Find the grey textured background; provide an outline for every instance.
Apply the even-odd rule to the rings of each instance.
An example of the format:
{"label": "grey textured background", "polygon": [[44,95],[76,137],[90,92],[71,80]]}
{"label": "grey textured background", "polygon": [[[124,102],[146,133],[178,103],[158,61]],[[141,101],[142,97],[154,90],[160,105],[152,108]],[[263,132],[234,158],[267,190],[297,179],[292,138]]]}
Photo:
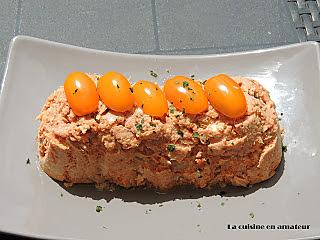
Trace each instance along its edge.
{"label": "grey textured background", "polygon": [[298,34],[293,23],[289,10],[289,6],[286,0],[219,0],[119,0],[0,0],[1,5],[0,12],[0,79],[2,79],[10,39],[16,35],[27,35],[75,45],[98,49],[130,53],[165,54],[201,54],[231,52],[270,47],[291,43],[299,42]]}

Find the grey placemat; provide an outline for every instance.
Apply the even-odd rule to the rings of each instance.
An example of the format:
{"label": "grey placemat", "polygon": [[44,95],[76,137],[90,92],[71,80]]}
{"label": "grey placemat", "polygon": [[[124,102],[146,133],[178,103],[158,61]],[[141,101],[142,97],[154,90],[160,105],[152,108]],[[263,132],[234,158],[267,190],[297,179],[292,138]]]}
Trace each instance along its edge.
{"label": "grey placemat", "polygon": [[298,36],[300,41],[320,41],[320,0],[288,0],[288,5],[291,13],[295,28],[297,29]]}

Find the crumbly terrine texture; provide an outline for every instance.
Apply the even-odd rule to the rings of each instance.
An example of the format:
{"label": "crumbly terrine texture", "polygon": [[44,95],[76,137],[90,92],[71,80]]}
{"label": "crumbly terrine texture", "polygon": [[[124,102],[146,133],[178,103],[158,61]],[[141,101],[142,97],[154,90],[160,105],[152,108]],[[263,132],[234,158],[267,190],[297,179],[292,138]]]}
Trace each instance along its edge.
{"label": "crumbly terrine texture", "polygon": [[[141,109],[137,108],[127,113],[121,113],[110,111],[100,101],[98,111],[83,117],[77,117],[70,108],[62,86],[50,95],[38,117],[40,124],[37,139],[40,165],[45,172],[54,179],[68,183],[113,183],[124,187],[147,186],[163,189],[168,189],[178,185],[192,185],[199,188],[211,187],[217,185],[223,186],[227,185],[246,186],[263,181],[273,176],[281,160],[282,152],[282,138],[274,103],[270,98],[268,91],[255,81],[241,77],[234,77],[235,81],[239,84],[244,92],[248,106],[247,114],[243,118],[235,120],[225,117],[210,106],[207,112],[200,115],[189,115],[175,109],[171,106],[167,116],[157,119],[143,113]],[[98,75],[90,75],[96,82]]]}

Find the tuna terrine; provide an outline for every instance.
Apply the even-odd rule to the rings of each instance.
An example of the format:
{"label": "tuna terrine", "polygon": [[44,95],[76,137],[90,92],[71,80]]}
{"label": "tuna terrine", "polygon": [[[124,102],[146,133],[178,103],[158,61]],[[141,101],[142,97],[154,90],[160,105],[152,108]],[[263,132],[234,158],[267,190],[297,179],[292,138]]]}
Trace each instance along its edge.
{"label": "tuna terrine", "polygon": [[[188,114],[178,110],[168,103],[170,111],[163,118],[154,118],[149,115],[144,114],[140,108],[136,107],[131,111],[124,113],[115,112],[108,109],[100,102],[96,112],[80,117],[75,115],[69,105],[63,87],[59,88],[49,96],[39,116],[40,124],[37,140],[41,168],[52,178],[68,183],[113,183],[124,187],[147,186],[163,189],[167,189],[179,185],[192,185],[199,188],[204,188],[218,185],[223,186],[227,185],[246,186],[263,181],[273,176],[281,160],[282,152],[282,145],[281,132],[274,104],[270,98],[269,93],[260,84],[253,80],[241,77],[234,78],[244,92],[247,103],[247,112],[244,117],[237,119],[231,119],[219,113],[211,105],[204,114],[196,115]],[[91,79],[96,80],[97,75],[90,75]]]}

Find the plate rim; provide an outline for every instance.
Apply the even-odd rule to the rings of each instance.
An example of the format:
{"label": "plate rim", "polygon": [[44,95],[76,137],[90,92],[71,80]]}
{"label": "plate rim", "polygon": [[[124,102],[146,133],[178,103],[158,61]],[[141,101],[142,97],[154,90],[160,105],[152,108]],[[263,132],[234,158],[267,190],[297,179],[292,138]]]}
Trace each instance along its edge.
{"label": "plate rim", "polygon": [[252,54],[256,54],[270,52],[285,49],[304,47],[312,46],[316,48],[318,59],[320,59],[320,43],[315,41],[311,41],[289,44],[279,46],[253,50],[233,52],[227,53],[202,54],[190,55],[162,55],[150,54],[130,53],[116,52],[104,50],[100,50],[91,48],[82,47],[70,44],[63,43],[34,37],[25,35],[17,35],[11,39],[8,50],[4,72],[1,85],[0,86],[0,106],[1,104],[2,95],[11,61],[12,53],[16,47],[21,42],[27,41],[32,42],[38,44],[46,44],[46,45],[60,48],[64,48],[78,51],[82,51],[90,53],[108,55],[119,57],[139,58],[140,59],[146,58],[149,59],[163,59],[161,60],[172,59],[182,60],[187,59],[205,59],[235,56],[239,56]]}

